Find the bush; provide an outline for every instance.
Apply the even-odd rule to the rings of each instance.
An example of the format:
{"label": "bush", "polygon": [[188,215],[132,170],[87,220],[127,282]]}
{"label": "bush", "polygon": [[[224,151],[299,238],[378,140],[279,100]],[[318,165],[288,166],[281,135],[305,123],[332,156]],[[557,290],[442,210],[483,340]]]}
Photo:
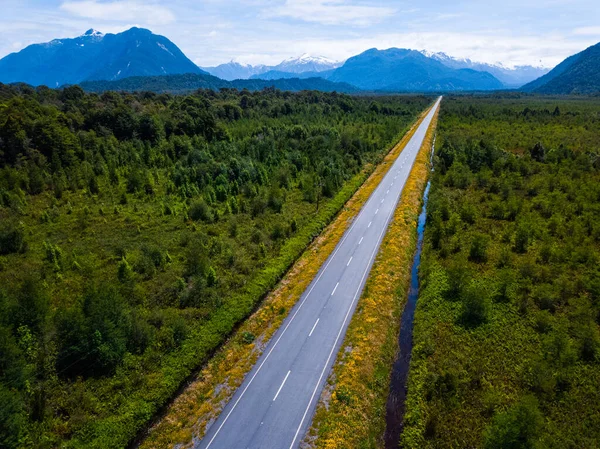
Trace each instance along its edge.
{"label": "bush", "polygon": [[189,211],[189,215],[192,220],[197,221],[212,222],[214,218],[213,213],[211,209],[203,199],[199,199],[192,203]]}
{"label": "bush", "polygon": [[82,305],[77,305],[70,309],[62,310],[57,313],[57,332],[60,345],[57,357],[57,367],[59,372],[67,376],[110,374],[120,364],[127,350],[128,339],[136,335],[131,330],[130,318],[124,302],[116,289],[109,285],[102,285],[96,288],[92,288],[85,294]]}
{"label": "bush", "polygon": [[484,438],[485,442],[484,445],[485,449],[524,449],[536,447],[536,441],[543,424],[543,416],[539,410],[537,401],[534,397],[526,396],[519,402],[506,411],[496,415],[490,427],[485,431]]}
{"label": "bush", "polygon": [[0,448],[12,449],[21,447],[21,439],[25,429],[26,417],[22,400],[17,393],[8,389],[4,385],[0,384]]}
{"label": "bush", "polygon": [[27,326],[35,331],[40,331],[48,313],[50,304],[48,294],[45,287],[39,279],[31,277],[25,280],[22,284],[17,295],[17,303],[12,314],[15,327],[23,326]]}
{"label": "bush", "polygon": [[515,238],[515,243],[514,248],[517,253],[523,253],[527,252],[528,247],[530,238],[530,231],[527,225],[523,224],[519,224],[516,231]]}
{"label": "bush", "polygon": [[27,246],[24,239],[24,231],[22,225],[16,225],[13,223],[6,223],[0,231],[0,255],[7,255],[7,254],[24,252],[26,250]]}
{"label": "bush", "polygon": [[118,278],[121,283],[127,283],[132,281],[134,276],[133,270],[125,258],[123,258],[118,265]]}
{"label": "bush", "polygon": [[489,243],[489,237],[486,235],[477,233],[473,237],[469,253],[469,259],[474,262],[481,263],[485,263],[487,260],[487,250]]}
{"label": "bush", "polygon": [[461,320],[465,326],[474,327],[479,325],[487,321],[491,306],[490,296],[488,287],[482,280],[473,280],[470,284],[464,291],[462,295],[463,304],[463,308],[461,316]]}

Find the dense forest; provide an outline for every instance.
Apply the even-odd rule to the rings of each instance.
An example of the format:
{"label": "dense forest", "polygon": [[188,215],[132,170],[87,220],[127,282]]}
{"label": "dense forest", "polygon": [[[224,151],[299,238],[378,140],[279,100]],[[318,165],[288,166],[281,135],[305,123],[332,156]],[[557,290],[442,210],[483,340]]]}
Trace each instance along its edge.
{"label": "dense forest", "polygon": [[[60,90],[0,85],[0,448],[124,447],[189,376],[250,312],[348,198],[373,166],[432,100],[422,97],[351,97],[335,93],[305,92],[294,94],[268,89],[260,92],[203,90],[184,96],[148,93],[119,93],[87,94],[77,86]],[[244,335],[244,343],[253,342],[253,335]]]}
{"label": "dense forest", "polygon": [[600,106],[597,100],[583,98],[491,97],[448,97],[442,102],[421,269],[422,286],[415,317],[414,344],[409,380],[407,410],[401,447],[423,448],[480,447],[491,448],[597,448],[600,441],[600,173]]}
{"label": "dense forest", "polygon": [[319,77],[303,78],[305,79],[294,78],[270,80],[254,79],[242,79],[227,81],[210,75],[189,73],[187,74],[152,76],[142,76],[130,77],[114,81],[91,81],[83,82],[79,85],[87,92],[122,91],[132,92],[141,91],[148,91],[158,93],[188,93],[200,89],[210,89],[214,90],[227,89],[234,89],[254,91],[272,88],[293,92],[308,90],[317,90],[323,92],[356,93],[359,89],[347,83],[329,81]]}

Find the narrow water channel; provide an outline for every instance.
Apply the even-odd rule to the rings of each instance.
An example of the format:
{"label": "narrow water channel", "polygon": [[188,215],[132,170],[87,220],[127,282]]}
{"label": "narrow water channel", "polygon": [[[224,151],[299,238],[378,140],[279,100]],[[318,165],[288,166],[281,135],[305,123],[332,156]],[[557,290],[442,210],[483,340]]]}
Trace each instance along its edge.
{"label": "narrow water channel", "polygon": [[406,305],[402,314],[399,338],[399,351],[398,356],[393,366],[390,384],[390,391],[386,406],[386,429],[384,437],[386,449],[397,449],[403,426],[403,419],[405,411],[405,402],[407,394],[407,383],[411,357],[413,338],[413,324],[415,309],[419,291],[419,280],[418,276],[426,221],[426,209],[430,185],[429,181],[424,192],[423,201],[423,207],[418,219],[418,225],[417,229],[418,235],[417,247],[411,271],[411,282]]}

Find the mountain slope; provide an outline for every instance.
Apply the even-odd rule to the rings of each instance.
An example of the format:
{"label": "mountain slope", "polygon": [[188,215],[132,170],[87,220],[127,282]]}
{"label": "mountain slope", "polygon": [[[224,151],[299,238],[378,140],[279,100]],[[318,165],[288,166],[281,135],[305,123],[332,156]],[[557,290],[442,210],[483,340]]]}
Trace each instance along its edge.
{"label": "mountain slope", "polygon": [[48,43],[31,45],[17,53],[11,54],[0,60],[0,83],[24,82],[35,86],[44,84],[53,87],[69,84],[73,84],[88,80],[112,80],[135,76],[147,76],[165,74],[196,73],[204,73],[191,61],[166,37],[155,35],[148,30],[137,28],[132,28],[122,33],[105,35],[91,29],[83,35],[72,39],[57,39]]}
{"label": "mountain slope", "polygon": [[183,93],[201,89],[209,89],[216,90],[224,88],[243,89],[254,91],[272,87],[286,91],[318,90],[325,92],[330,92],[334,91],[346,93],[358,92],[357,88],[345,83],[335,83],[321,78],[264,80],[240,80],[228,81],[206,74],[182,74],[178,75],[134,77],[113,81],[94,81],[84,82],[80,84],[83,89],[89,92],[101,92],[109,90],[120,91],[148,91],[160,93],[166,92],[171,93]]}
{"label": "mountain slope", "polygon": [[441,52],[434,53],[423,50],[420,53],[439,61],[450,68],[459,69],[467,68],[482,72],[487,72],[493,75],[507,87],[512,88],[517,88],[540,77],[549,72],[549,69],[527,65],[516,66],[513,68],[506,67],[500,64],[490,64],[473,61],[469,59],[458,59]]}
{"label": "mountain slope", "polygon": [[532,82],[522,87],[522,91],[531,92],[549,94],[586,94],[600,92],[600,42],[575,55],[569,57],[562,62],[547,74]]}
{"label": "mountain slope", "polygon": [[432,58],[428,57],[417,51],[405,49],[392,48],[387,50],[370,49],[361,54],[347,60],[343,66],[337,69],[328,79],[337,82],[345,82],[366,90],[399,91],[448,91],[487,90],[502,89],[502,83],[492,75],[486,72],[479,72],[469,69],[453,69]]}

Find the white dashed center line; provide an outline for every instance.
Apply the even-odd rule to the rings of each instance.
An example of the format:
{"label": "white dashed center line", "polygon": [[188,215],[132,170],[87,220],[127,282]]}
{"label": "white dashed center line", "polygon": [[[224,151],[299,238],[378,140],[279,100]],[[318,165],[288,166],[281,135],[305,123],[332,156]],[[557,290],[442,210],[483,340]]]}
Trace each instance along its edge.
{"label": "white dashed center line", "polygon": [[335,293],[339,284],[339,281],[334,288],[331,294],[332,297]]}
{"label": "white dashed center line", "polygon": [[369,222],[368,227],[369,229],[370,227],[372,223],[373,222]]}
{"label": "white dashed center line", "polygon": [[312,328],[309,334],[309,338],[311,336],[315,329],[319,321],[319,318],[318,318]]}
{"label": "white dashed center line", "polygon": [[272,401],[274,401],[276,400],[286,381],[288,377],[291,372],[292,371],[288,371],[285,377],[276,394]]}
{"label": "white dashed center line", "polygon": [[351,262],[353,258],[354,257],[350,257],[349,261],[348,261],[347,265],[348,267]]}
{"label": "white dashed center line", "polygon": [[361,238],[358,244],[359,246],[361,244],[364,238],[365,237],[361,237]]}

